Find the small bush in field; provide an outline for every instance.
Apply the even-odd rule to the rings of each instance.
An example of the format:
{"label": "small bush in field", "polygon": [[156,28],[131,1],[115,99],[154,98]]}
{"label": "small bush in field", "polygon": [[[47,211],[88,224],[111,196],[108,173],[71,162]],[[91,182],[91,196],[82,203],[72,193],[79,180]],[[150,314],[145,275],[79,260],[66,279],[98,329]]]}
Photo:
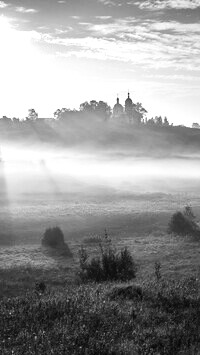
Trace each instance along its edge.
{"label": "small bush in field", "polygon": [[42,241],[42,245],[51,247],[55,248],[60,246],[63,245],[64,245],[64,235],[62,231],[59,227],[53,227],[55,228],[50,228],[46,229],[46,230],[43,236]]}
{"label": "small bush in field", "polygon": [[64,239],[64,235],[62,231],[59,227],[55,227],[51,228],[47,228],[42,238],[42,244],[43,246],[52,248],[56,249],[60,249],[62,248],[64,253],[70,255],[70,256],[72,255],[70,250],[68,246],[65,242]]}
{"label": "small bush in field", "polygon": [[88,256],[86,251],[83,247],[79,252],[80,271],[79,275],[83,281],[88,280],[98,282],[109,281],[113,281],[117,280],[126,281],[130,280],[136,277],[136,265],[130,252],[126,248],[120,251],[121,252],[116,252],[110,245],[103,248],[101,243],[100,245],[100,256],[94,257],[89,261]]}
{"label": "small bush in field", "polygon": [[179,211],[173,214],[173,215],[169,223],[168,230],[169,233],[174,233],[180,235],[200,235],[200,232],[199,227],[195,221],[195,217],[191,208],[192,207],[186,206],[183,213]]}

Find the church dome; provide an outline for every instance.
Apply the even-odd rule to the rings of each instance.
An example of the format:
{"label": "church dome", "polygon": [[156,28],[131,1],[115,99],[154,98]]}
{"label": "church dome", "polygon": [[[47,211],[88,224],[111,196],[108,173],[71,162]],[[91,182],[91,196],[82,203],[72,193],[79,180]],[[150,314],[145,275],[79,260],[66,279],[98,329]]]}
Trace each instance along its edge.
{"label": "church dome", "polygon": [[119,102],[119,98],[117,98],[117,102],[114,106],[113,108],[113,112],[114,116],[120,116],[123,112],[123,107]]}
{"label": "church dome", "polygon": [[132,101],[130,97],[130,95],[128,92],[128,97],[125,102],[125,106],[131,106],[132,105]]}

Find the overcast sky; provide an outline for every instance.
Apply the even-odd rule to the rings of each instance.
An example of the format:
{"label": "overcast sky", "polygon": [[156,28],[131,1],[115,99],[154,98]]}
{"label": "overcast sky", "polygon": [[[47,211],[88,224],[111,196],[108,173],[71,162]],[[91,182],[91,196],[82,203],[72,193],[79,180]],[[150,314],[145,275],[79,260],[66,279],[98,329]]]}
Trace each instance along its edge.
{"label": "overcast sky", "polygon": [[200,120],[200,0],[58,0],[12,0],[0,2],[0,115],[25,117],[29,108],[34,107],[41,117],[52,116],[57,107],[78,108],[83,101],[94,99],[107,101],[111,106],[115,104],[117,93],[123,105],[128,89],[134,102],[141,102],[150,114],[166,115],[172,123],[189,125]]}

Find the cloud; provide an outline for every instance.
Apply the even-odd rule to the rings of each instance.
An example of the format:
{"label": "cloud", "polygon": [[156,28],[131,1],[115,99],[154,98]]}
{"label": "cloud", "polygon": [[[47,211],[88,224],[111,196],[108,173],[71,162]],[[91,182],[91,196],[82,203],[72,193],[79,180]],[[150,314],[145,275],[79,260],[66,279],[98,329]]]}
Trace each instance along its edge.
{"label": "cloud", "polygon": [[0,1],[0,8],[6,8],[6,7],[10,5],[8,3],[7,5],[4,1]]}
{"label": "cloud", "polygon": [[180,81],[191,82],[194,84],[195,82],[199,83],[199,78],[198,76],[182,74],[171,74],[173,75],[165,74],[158,74],[152,73],[154,74],[150,74],[144,75],[144,78],[149,79],[153,79],[155,83],[156,80],[160,81],[161,80],[166,82],[166,80],[169,81]]}
{"label": "cloud", "polygon": [[151,26],[151,30],[160,31],[173,31],[175,35],[175,33],[187,33],[190,35],[197,33],[196,34],[200,33],[200,25],[196,23],[190,24],[186,24],[173,21],[169,22],[163,22],[153,23]]}
{"label": "cloud", "polygon": [[115,1],[113,0],[98,0],[99,2],[105,5],[110,6],[120,6],[121,4],[122,3],[117,3],[116,0]]}
{"label": "cloud", "polygon": [[60,46],[60,50],[57,50],[57,54],[68,57],[74,55],[80,58],[87,58],[101,60],[112,60],[125,62],[142,67],[144,69],[152,68],[156,69],[161,68],[167,68],[191,70],[200,70],[200,47],[199,38],[200,28],[198,24],[183,24],[175,21],[163,22],[158,22],[151,20],[147,20],[143,22],[139,22],[134,18],[129,17],[122,19],[112,20],[112,22],[99,24],[85,23],[79,23],[81,36],[79,37],[72,33],[60,36],[58,32],[47,36],[43,37],[44,41],[52,45]]}
{"label": "cloud", "polygon": [[38,10],[31,8],[27,8],[20,6],[21,7],[16,7],[15,10],[16,11],[20,13],[33,13],[31,14],[36,13],[38,12]]}
{"label": "cloud", "polygon": [[95,16],[96,19],[103,20],[108,20],[112,18],[112,16],[109,16],[104,15],[100,16]]}
{"label": "cloud", "polygon": [[99,24],[95,24],[87,23],[84,24],[88,31],[92,32],[95,34],[99,34],[99,36],[109,36],[111,35],[120,36],[120,34],[128,33],[133,32],[133,27],[136,20],[135,18],[128,18],[124,19],[119,19],[105,24],[105,22]]}
{"label": "cloud", "polygon": [[169,8],[180,9],[195,9],[199,7],[200,7],[200,0],[147,0],[145,1],[139,1],[135,2],[135,5],[137,5],[141,8],[139,9],[146,9],[153,10]]}

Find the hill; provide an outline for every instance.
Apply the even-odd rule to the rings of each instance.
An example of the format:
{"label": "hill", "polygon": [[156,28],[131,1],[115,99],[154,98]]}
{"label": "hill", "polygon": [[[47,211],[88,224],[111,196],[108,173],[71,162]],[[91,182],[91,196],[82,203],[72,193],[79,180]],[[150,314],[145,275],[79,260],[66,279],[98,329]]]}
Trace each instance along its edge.
{"label": "hill", "polygon": [[41,145],[46,144],[52,146],[52,145],[69,148],[79,148],[87,150],[93,148],[108,154],[120,154],[123,158],[123,154],[128,154],[136,156],[171,157],[198,157],[200,145],[200,130],[183,127],[148,125],[143,124],[139,125],[133,125],[121,122],[107,121],[103,121],[99,118],[78,113],[74,113],[69,115],[65,118],[58,121],[52,120],[39,119],[35,121],[25,121],[16,123],[10,122],[11,123],[0,122],[0,136],[1,142],[33,144]]}

